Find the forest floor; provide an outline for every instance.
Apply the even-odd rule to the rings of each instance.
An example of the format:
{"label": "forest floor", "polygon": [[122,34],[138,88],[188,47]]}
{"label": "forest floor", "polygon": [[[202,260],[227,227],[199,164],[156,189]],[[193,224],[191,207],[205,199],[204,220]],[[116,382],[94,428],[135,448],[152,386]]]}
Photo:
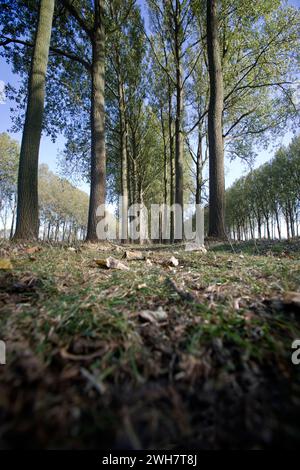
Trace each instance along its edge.
{"label": "forest floor", "polygon": [[[245,448],[296,448],[300,442],[300,365],[292,365],[292,341],[300,338],[300,239],[293,242],[247,242],[231,245],[216,243],[209,246],[207,252],[187,252],[181,247],[154,246],[146,247],[84,244],[72,247],[44,244],[37,245],[0,243],[0,294],[0,339],[6,341],[7,353],[6,365],[0,365],[0,448],[173,449],[184,447],[194,449]],[[109,255],[123,263],[110,268],[104,266]],[[123,259],[126,249],[131,257],[139,257],[138,249],[147,259],[133,260]]]}

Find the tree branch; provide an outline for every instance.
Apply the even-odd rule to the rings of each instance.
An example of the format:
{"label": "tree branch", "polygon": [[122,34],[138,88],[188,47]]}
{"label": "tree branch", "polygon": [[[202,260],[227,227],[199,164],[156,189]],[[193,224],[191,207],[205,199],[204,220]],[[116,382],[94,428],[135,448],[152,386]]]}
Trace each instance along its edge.
{"label": "tree branch", "polygon": [[[130,14],[135,3],[135,0],[132,0],[129,5],[128,9],[127,10],[119,22],[116,21],[116,27],[112,29],[105,31],[109,34],[112,34],[121,28],[121,27],[125,22]],[[111,3],[110,5],[112,5]],[[112,8],[111,9],[112,11]]]}
{"label": "tree branch", "polygon": [[144,32],[146,38],[149,42],[153,53],[156,60],[158,64],[166,74],[169,78],[173,84],[175,87],[176,85],[176,83],[171,75],[165,66],[162,64],[157,55],[151,40],[148,36],[146,32]]}
{"label": "tree branch", "polygon": [[240,123],[242,119],[249,115],[253,112],[254,112],[256,108],[254,108],[246,112],[239,117],[230,127],[227,132],[223,135],[224,139],[228,136],[233,129]]}
{"label": "tree branch", "polygon": [[[52,46],[50,46],[50,51],[51,55],[59,55],[65,57],[69,59],[77,62],[81,64],[89,71],[91,70],[91,64],[87,61],[76,55],[67,51],[64,51],[56,47]],[[21,45],[28,47],[32,47],[35,45],[34,44],[27,41],[14,38],[3,37],[3,40],[0,41],[0,47],[2,46],[4,47],[9,44],[13,43]]]}
{"label": "tree branch", "polygon": [[196,128],[206,115],[208,113],[208,109],[206,109],[197,120],[193,127],[186,132],[188,134],[192,132]]}
{"label": "tree branch", "polygon": [[60,0],[65,7],[69,12],[75,19],[79,25],[86,33],[91,40],[92,40],[93,35],[92,30],[88,25],[84,18],[82,17],[74,5],[72,0]]}

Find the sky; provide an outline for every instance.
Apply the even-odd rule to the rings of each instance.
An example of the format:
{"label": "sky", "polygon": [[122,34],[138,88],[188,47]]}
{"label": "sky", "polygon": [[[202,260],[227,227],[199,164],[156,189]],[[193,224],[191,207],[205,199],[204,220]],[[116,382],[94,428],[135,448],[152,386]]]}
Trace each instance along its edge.
{"label": "sky", "polygon": [[[3,97],[2,91],[5,84],[9,83],[14,86],[18,86],[18,76],[12,73],[11,66],[7,64],[3,58],[0,58],[0,132],[7,132],[16,140],[21,142],[21,133],[14,133],[10,132],[11,125],[10,112],[11,103]],[[54,144],[48,136],[42,136],[40,150],[40,163],[46,163],[53,172],[58,172],[58,168],[57,164],[59,151],[63,150],[64,144],[64,137],[60,134]],[[226,187],[228,187],[239,177],[246,174],[250,169],[248,165],[244,164],[241,160],[237,159],[231,162],[226,158],[225,169],[225,175]],[[275,152],[274,147],[270,146],[267,150],[259,150],[257,157],[254,164],[254,169],[272,158]],[[278,139],[277,144],[282,144],[287,145],[291,140],[293,136],[289,131],[284,136]],[[143,15],[145,18],[147,28],[147,10],[144,0],[137,0],[141,7]],[[87,183],[76,184],[81,189],[89,193],[89,187]],[[288,2],[289,4],[300,7],[300,0],[293,0]]]}

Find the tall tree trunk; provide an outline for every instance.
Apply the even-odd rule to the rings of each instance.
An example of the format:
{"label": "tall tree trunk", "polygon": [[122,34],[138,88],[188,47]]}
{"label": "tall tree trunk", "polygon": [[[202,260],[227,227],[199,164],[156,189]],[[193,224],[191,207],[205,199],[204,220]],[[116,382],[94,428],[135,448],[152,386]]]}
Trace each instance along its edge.
{"label": "tall tree trunk", "polygon": [[266,220],[267,237],[269,239],[271,239],[270,226],[269,221],[269,217],[267,217]]}
{"label": "tall tree trunk", "polygon": [[54,238],[56,243],[58,241],[59,229],[60,223],[61,222],[57,221],[55,229],[55,233]]}
{"label": "tall tree trunk", "polygon": [[183,131],[182,127],[183,113],[183,91],[182,68],[180,28],[180,1],[176,0],[176,15],[174,31],[175,37],[175,50],[176,72],[176,107],[175,130],[175,203],[180,205],[182,212],[179,220],[175,221],[176,224],[183,229],[183,137],[182,133]]}
{"label": "tall tree trunk", "polygon": [[261,239],[262,237],[262,224],[261,217],[258,213],[257,219],[258,229],[258,238]]}
{"label": "tall tree trunk", "polygon": [[3,223],[3,238],[6,239],[6,234],[7,218],[7,207],[5,207],[4,214],[3,219],[2,217]]}
{"label": "tall tree trunk", "polygon": [[[132,159],[128,158],[128,192],[129,202],[129,206],[133,204],[133,189],[132,172],[132,165],[131,160]],[[129,156],[128,147],[127,145],[127,156]]]}
{"label": "tall tree trunk", "polygon": [[223,111],[223,78],[218,33],[217,0],[207,0],[207,45],[210,83],[210,96],[208,116],[209,165],[209,236],[224,238],[225,234],[225,188],[224,165],[224,154],[223,131],[222,117]]}
{"label": "tall tree trunk", "polygon": [[284,217],[285,217],[286,224],[287,234],[287,238],[290,239],[290,229],[289,218],[287,209],[285,209]]}
{"label": "tall tree trunk", "polygon": [[160,112],[160,117],[162,133],[163,141],[163,145],[164,163],[163,184],[164,190],[163,201],[164,199],[164,204],[167,204],[168,190],[167,170],[168,166],[167,151],[167,145],[165,127],[163,115],[163,110],[161,107]]}
{"label": "tall tree trunk", "polygon": [[48,224],[47,233],[47,240],[51,239],[50,238],[51,223],[49,220]]}
{"label": "tall tree trunk", "polygon": [[14,237],[16,239],[38,239],[38,167],[39,151],[42,128],[45,94],[45,85],[49,51],[54,8],[55,0],[41,0],[39,10],[38,23],[33,51],[28,88],[28,99],[21,147],[18,180],[18,192],[17,215],[16,231]]}
{"label": "tall tree trunk", "polygon": [[62,229],[62,241],[64,241],[65,237],[66,223],[65,219],[63,222]]}
{"label": "tall tree trunk", "polygon": [[91,182],[87,234],[86,241],[97,241],[97,235],[96,230],[97,226],[97,218],[96,213],[98,206],[105,205],[106,183],[106,164],[105,141],[105,103],[104,98],[105,76],[105,43],[104,16],[104,0],[95,0],[94,15],[94,25],[92,47],[92,80],[91,103]]}
{"label": "tall tree trunk", "polygon": [[120,143],[121,165],[121,183],[122,201],[122,205],[121,209],[122,213],[121,238],[124,244],[128,242],[128,209],[129,205],[128,184],[128,166],[127,143],[127,130],[125,110],[125,97],[124,86],[121,80],[121,78],[119,75],[119,110],[120,132]]}
{"label": "tall tree trunk", "polygon": [[164,212],[161,216],[160,225],[161,228],[160,233],[160,242],[162,243],[166,243],[167,241],[162,238],[162,228],[166,226],[165,225],[167,221],[167,213],[168,191],[168,176],[167,178],[168,170],[168,159],[167,142],[165,126],[163,114],[163,109],[161,106],[160,111],[160,117],[162,132],[163,142],[164,164],[164,174],[163,178],[164,184],[163,183],[164,191],[163,199],[164,203]]}
{"label": "tall tree trunk", "polygon": [[203,164],[202,143],[202,135],[201,128],[200,126],[198,133],[198,145],[196,159],[196,188],[195,203],[200,205],[201,203],[202,180],[202,168]]}
{"label": "tall tree trunk", "polygon": [[[172,207],[174,203],[174,164],[173,166],[174,158],[174,145],[173,130],[172,107],[172,98],[171,83],[168,77],[168,121],[169,143],[170,165],[170,206]],[[170,218],[170,243],[174,243],[174,216],[173,211],[171,211]]]}
{"label": "tall tree trunk", "polygon": [[[136,152],[136,147],[135,134],[136,133],[132,132],[132,150],[131,167],[132,195],[131,205],[133,204],[137,204],[139,200],[138,179],[137,167]],[[132,225],[130,225],[130,231],[129,236],[131,240],[132,243],[136,243],[136,242],[133,237],[132,229],[133,229]],[[130,220],[131,223],[133,219],[131,215]]]}
{"label": "tall tree trunk", "polygon": [[175,202],[183,207],[183,150],[182,127],[183,101],[182,84],[182,74],[181,67],[179,66],[176,73],[177,77],[176,96],[176,109],[175,132]]}
{"label": "tall tree trunk", "polygon": [[139,185],[139,191],[138,202],[140,206],[139,217],[140,217],[139,222],[140,220],[140,237],[138,241],[139,244],[144,244],[149,242],[148,226],[147,222],[148,222],[147,218],[145,216],[143,208],[145,207],[144,202],[144,198],[143,191],[141,185]]}
{"label": "tall tree trunk", "polygon": [[280,224],[279,213],[277,209],[276,208],[275,213],[276,221],[277,229],[279,240],[281,240],[281,231]]}
{"label": "tall tree trunk", "polygon": [[252,240],[255,238],[254,235],[254,229],[253,224],[250,216],[249,218],[249,222],[250,232],[250,236]]}
{"label": "tall tree trunk", "polygon": [[14,229],[15,220],[16,210],[16,203],[17,203],[16,199],[16,195],[14,195],[14,199],[12,211],[12,217],[10,231],[10,239],[14,238],[13,237]]}
{"label": "tall tree trunk", "polygon": [[133,175],[132,173],[133,181],[133,204],[135,204],[139,202],[139,198],[138,177],[138,172],[137,151],[136,134],[134,129],[132,132],[132,157]]}

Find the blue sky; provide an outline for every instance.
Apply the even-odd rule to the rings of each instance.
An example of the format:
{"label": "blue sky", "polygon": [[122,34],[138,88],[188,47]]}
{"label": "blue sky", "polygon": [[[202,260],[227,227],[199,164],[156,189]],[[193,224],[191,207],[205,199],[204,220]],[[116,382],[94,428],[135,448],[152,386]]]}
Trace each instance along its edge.
{"label": "blue sky", "polygon": [[[57,161],[59,151],[63,149],[64,145],[64,137],[60,135],[54,144],[49,137],[43,136],[41,141],[40,154],[40,163],[46,163],[52,171],[57,172]],[[226,187],[230,186],[234,180],[249,171],[249,167],[239,160],[237,159],[232,162],[226,161],[226,167],[225,171],[226,179]],[[5,62],[3,58],[0,58],[0,93],[1,91],[1,84],[10,83],[15,86],[18,84],[18,77],[12,73],[11,67]],[[0,132],[8,132],[11,126],[10,111],[11,103],[7,101],[3,103],[0,101]],[[270,147],[266,150],[259,152],[254,165],[256,167],[269,160],[274,154],[274,148]],[[291,133],[287,132],[283,138],[279,138],[277,144],[288,144],[292,137]],[[142,8],[143,15],[146,16],[145,0],[138,0],[138,2]],[[21,133],[10,133],[11,136],[20,142],[21,140]],[[87,184],[82,183],[79,187],[89,193],[89,188]],[[289,3],[300,8],[300,0],[289,1]]]}

